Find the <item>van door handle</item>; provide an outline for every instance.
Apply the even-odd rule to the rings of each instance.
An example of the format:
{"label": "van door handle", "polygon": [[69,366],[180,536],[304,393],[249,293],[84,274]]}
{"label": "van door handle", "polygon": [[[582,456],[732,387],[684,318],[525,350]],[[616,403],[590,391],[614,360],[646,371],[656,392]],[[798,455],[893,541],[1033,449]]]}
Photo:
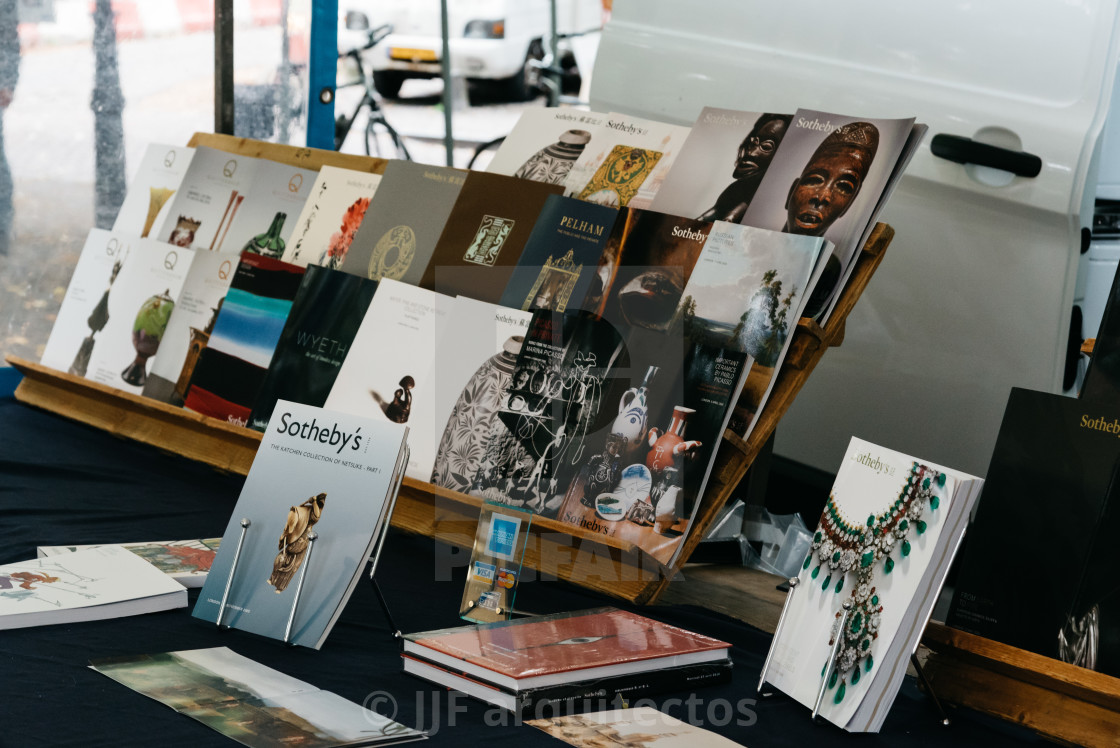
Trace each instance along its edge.
{"label": "van door handle", "polygon": [[961,164],[974,164],[1007,171],[1019,176],[1031,178],[1038,176],[1041,171],[1042,162],[1040,158],[1033,154],[978,142],[970,138],[941,133],[934,136],[931,143],[931,150],[934,155]]}

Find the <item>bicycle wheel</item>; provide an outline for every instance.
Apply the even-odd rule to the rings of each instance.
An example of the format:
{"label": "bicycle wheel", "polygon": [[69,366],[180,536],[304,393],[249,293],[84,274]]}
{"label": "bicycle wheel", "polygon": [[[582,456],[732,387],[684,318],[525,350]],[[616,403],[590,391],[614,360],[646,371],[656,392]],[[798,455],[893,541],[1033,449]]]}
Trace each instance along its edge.
{"label": "bicycle wheel", "polygon": [[488,154],[489,157],[484,159],[481,165],[484,169],[495,154],[491,151],[496,151],[504,142],[505,136],[488,141],[477,146],[466,168],[469,170],[474,169],[476,163],[483,154]]}
{"label": "bicycle wheel", "polygon": [[371,116],[367,123],[365,133],[365,141],[366,153],[371,156],[389,159],[412,160],[402,139],[392,126],[377,112]]}

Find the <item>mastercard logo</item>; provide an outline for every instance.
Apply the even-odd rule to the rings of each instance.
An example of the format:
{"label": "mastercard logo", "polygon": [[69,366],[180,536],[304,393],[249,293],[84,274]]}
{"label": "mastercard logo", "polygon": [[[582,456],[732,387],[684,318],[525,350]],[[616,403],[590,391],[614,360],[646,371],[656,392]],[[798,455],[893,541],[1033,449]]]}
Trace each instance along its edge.
{"label": "mastercard logo", "polygon": [[512,588],[516,582],[516,576],[513,572],[503,571],[498,574],[497,581],[497,586],[507,589]]}

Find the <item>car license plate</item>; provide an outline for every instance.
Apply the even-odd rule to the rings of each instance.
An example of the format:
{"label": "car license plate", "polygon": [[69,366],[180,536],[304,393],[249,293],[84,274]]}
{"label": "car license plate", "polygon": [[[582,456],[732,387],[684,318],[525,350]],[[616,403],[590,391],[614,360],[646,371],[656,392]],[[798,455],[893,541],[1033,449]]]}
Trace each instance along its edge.
{"label": "car license plate", "polygon": [[437,61],[438,59],[435,50],[394,47],[390,49],[390,57],[395,60],[409,61],[413,62],[422,61]]}

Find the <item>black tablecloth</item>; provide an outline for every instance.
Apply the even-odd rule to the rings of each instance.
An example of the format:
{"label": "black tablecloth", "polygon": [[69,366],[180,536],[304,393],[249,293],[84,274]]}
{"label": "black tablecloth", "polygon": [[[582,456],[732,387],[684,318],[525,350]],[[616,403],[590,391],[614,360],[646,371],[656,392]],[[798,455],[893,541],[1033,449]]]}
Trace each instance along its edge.
{"label": "black tablecloth", "polygon": [[[517,725],[509,714],[402,674],[398,648],[370,586],[360,585],[321,651],[295,648],[238,631],[221,632],[189,616],[189,609],[96,622],[0,632],[0,746],[221,746],[235,743],[87,668],[89,659],[222,646],[329,691],[433,732],[429,745],[561,745],[534,728]],[[16,403],[0,396],[0,564],[33,558],[36,546],[198,538],[222,534],[243,480]],[[1024,730],[960,709],[951,728],[941,728],[932,705],[908,681],[879,736],[851,736],[830,725],[812,725],[807,710],[781,695],[755,702],[754,688],[771,637],[740,622],[697,608],[657,607],[640,612],[732,643],[735,668],[731,684],[654,698],[658,708],[752,747],[826,745],[856,741],[867,746],[982,745],[988,748],[1039,741]],[[408,632],[455,626],[468,555],[428,539],[393,532],[376,575],[399,628]],[[535,581],[522,584],[517,607],[541,613],[593,607],[614,602],[560,582]]]}

